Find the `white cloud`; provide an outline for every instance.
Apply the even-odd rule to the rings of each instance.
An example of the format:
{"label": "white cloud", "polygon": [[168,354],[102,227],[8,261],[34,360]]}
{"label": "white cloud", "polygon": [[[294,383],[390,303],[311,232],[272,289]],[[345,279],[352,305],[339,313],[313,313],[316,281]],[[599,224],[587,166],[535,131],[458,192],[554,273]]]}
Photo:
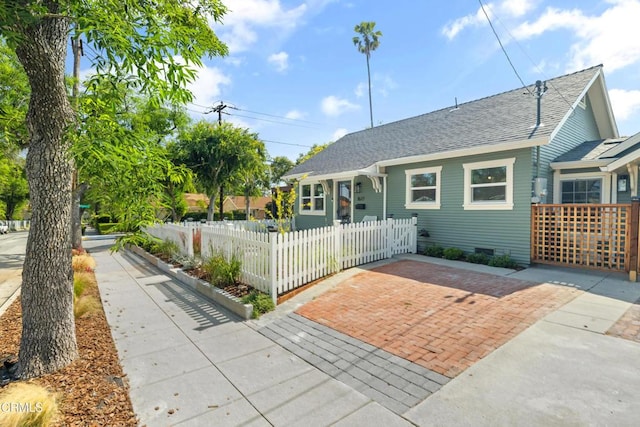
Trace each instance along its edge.
{"label": "white cloud", "polygon": [[228,12],[223,18],[224,25],[215,29],[221,40],[227,44],[231,53],[235,53],[247,50],[257,41],[258,37],[256,31],[261,28],[276,28],[280,32],[287,32],[294,29],[308,9],[308,5],[304,3],[296,7],[290,8],[283,7],[279,0],[225,0]]}
{"label": "white cloud", "polygon": [[288,67],[288,54],[283,51],[278,53],[273,54],[268,57],[268,62],[273,65],[274,65],[277,71],[281,72],[285,71]]}
{"label": "white cloud", "polygon": [[640,20],[640,0],[609,0],[611,7],[606,10],[599,16],[588,16],[578,9],[562,10],[555,8],[549,8],[533,23],[525,22],[514,31],[514,37],[521,39],[531,38],[552,30],[565,29],[572,31],[577,41],[571,46],[569,63],[566,71],[572,71],[601,63],[605,65],[607,70],[612,71],[640,61],[640,44],[635,37],[631,36],[629,29],[635,28]]}
{"label": "white cloud", "polygon": [[356,96],[356,97],[360,98],[364,96],[367,90],[367,83],[363,82],[360,82],[355,89],[354,92]]}
{"label": "white cloud", "polygon": [[231,78],[223,73],[221,70],[215,67],[209,67],[205,66],[197,69],[197,77],[194,82],[189,84],[188,89],[194,94],[194,103],[207,106],[212,105],[219,100],[221,93],[221,87],[227,85],[231,85]]}
{"label": "white cloud", "polygon": [[627,119],[637,112],[640,112],[640,90],[609,89],[609,94],[614,112],[614,116],[619,120],[623,121]]}
{"label": "white cloud", "polygon": [[306,117],[306,114],[294,109],[286,113],[284,117],[288,119],[294,120],[298,120],[302,119]]}
{"label": "white cloud", "polygon": [[488,24],[485,13],[493,20],[496,15],[501,18],[517,18],[523,16],[532,10],[535,6],[536,0],[504,0],[498,3],[486,3],[483,10],[480,6],[475,13],[464,16],[453,21],[447,24],[442,28],[441,33],[450,40],[454,38],[463,30],[468,27],[486,25]]}
{"label": "white cloud", "polygon": [[360,109],[360,106],[352,103],[348,100],[339,98],[335,96],[331,95],[322,99],[321,104],[321,108],[323,113],[328,116],[338,116],[346,112],[353,111]]}
{"label": "white cloud", "polygon": [[245,61],[246,60],[242,57],[236,57],[228,56],[223,59],[224,62],[231,65],[235,66],[239,66],[243,64]]}
{"label": "white cloud", "polygon": [[385,75],[380,76],[376,75],[374,79],[376,91],[384,97],[388,96],[389,91],[396,89],[398,86],[396,82],[389,76]]}
{"label": "white cloud", "polygon": [[348,130],[344,128],[339,128],[332,134],[332,138],[331,141],[336,141],[344,136],[348,133]]}

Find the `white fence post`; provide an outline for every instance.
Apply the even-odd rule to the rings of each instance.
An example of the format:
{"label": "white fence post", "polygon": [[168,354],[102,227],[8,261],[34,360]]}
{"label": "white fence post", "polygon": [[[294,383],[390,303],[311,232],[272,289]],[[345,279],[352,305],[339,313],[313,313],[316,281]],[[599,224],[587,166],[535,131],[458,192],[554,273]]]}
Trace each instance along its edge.
{"label": "white fence post", "polygon": [[335,223],[333,232],[334,246],[335,262],[336,266],[334,267],[335,271],[333,272],[338,272],[342,270],[343,266],[342,265],[342,239],[343,233],[342,227],[339,223]]}
{"label": "white fence post", "polygon": [[417,252],[417,214],[412,215],[412,228],[410,237],[412,246],[412,252],[410,253],[416,254]]}
{"label": "white fence post", "polygon": [[269,273],[270,279],[270,288],[272,300],[275,306],[276,304],[277,306],[278,288],[277,259],[278,255],[278,239],[279,233],[269,233],[269,257],[270,269]]}
{"label": "white fence post", "polygon": [[393,254],[395,241],[394,236],[394,221],[392,218],[388,218],[385,222],[386,234],[386,258],[391,258]]}

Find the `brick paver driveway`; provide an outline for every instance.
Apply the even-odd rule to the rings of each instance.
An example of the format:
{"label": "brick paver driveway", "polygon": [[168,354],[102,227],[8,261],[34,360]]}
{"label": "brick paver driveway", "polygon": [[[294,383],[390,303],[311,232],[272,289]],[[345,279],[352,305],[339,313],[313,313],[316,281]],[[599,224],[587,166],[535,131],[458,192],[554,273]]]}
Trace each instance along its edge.
{"label": "brick paver driveway", "polygon": [[572,288],[549,284],[541,284],[414,261],[399,261],[354,276],[318,298],[298,309],[297,313],[307,318],[452,378],[521,332],[540,318],[575,298],[581,292]]}

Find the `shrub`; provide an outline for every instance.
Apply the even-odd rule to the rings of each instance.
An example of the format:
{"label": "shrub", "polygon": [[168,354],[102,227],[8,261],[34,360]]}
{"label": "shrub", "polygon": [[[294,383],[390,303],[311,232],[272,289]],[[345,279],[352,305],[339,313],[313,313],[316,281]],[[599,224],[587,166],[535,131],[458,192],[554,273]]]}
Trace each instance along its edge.
{"label": "shrub", "polygon": [[29,410],[0,410],[0,425],[6,427],[14,427],[31,426],[44,427],[52,425],[58,417],[59,411],[56,399],[56,395],[50,392],[42,386],[30,383],[18,382],[9,385],[0,395],[0,407],[5,408],[13,408],[18,405]]}
{"label": "shrub", "polygon": [[444,250],[443,255],[444,258],[450,260],[459,260],[464,258],[464,253],[461,249],[453,247]]}
{"label": "shrub", "polygon": [[430,246],[424,249],[424,255],[429,256],[440,258],[442,258],[444,253],[444,249],[443,247],[438,245],[433,245],[435,246]]}
{"label": "shrub", "polygon": [[118,223],[114,223],[108,222],[110,223],[97,223],[98,227],[97,227],[99,234],[107,234],[113,232],[119,224]]}
{"label": "shrub", "polygon": [[86,254],[82,255],[72,256],[72,267],[74,272],[89,272],[94,270],[96,264],[92,257]]}
{"label": "shrub", "polygon": [[471,253],[466,256],[466,261],[470,263],[487,265],[491,259],[487,254],[483,253]]}
{"label": "shrub", "polygon": [[509,255],[503,255],[501,256],[496,256],[492,257],[488,264],[489,266],[496,267],[508,268],[513,269],[517,268],[517,263],[512,259],[511,259]]}
{"label": "shrub", "polygon": [[170,240],[166,240],[164,241],[160,241],[156,246],[151,248],[153,254],[158,255],[168,260],[172,259],[179,254],[179,246],[174,241]]}
{"label": "shrub", "polygon": [[223,287],[235,284],[238,280],[241,270],[241,261],[234,253],[229,261],[227,260],[222,252],[217,252],[203,262],[202,268],[210,277],[210,281],[214,286]]}
{"label": "shrub", "polygon": [[272,299],[269,295],[263,293],[256,290],[253,290],[247,295],[242,298],[242,302],[246,304],[253,304],[252,318],[257,319],[263,314],[276,309]]}

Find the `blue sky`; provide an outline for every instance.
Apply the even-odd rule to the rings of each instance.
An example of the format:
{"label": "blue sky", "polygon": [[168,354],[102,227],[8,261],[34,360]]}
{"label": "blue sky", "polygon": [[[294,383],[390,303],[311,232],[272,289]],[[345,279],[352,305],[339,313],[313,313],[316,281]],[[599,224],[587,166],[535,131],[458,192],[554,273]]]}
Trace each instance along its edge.
{"label": "blue sky", "polygon": [[[230,10],[222,25],[215,25],[214,30],[230,49],[230,56],[207,61],[192,88],[197,98],[188,107],[194,118],[218,119],[212,114],[204,115],[200,113],[220,101],[235,108],[227,108],[223,119],[259,133],[272,157],[284,155],[294,159],[313,144],[334,141],[345,133],[361,130],[369,126],[369,115],[365,56],[353,47],[354,26],[363,21],[374,21],[383,35],[371,59],[374,124],[382,124],[452,106],[456,98],[461,103],[520,87],[520,82],[509,64],[476,0],[423,1],[333,0],[223,0]],[[495,28],[516,69],[526,85],[602,63],[620,134],[630,135],[640,131],[640,39],[635,36],[640,18],[640,0],[614,0],[602,1],[488,0],[483,2]]]}

